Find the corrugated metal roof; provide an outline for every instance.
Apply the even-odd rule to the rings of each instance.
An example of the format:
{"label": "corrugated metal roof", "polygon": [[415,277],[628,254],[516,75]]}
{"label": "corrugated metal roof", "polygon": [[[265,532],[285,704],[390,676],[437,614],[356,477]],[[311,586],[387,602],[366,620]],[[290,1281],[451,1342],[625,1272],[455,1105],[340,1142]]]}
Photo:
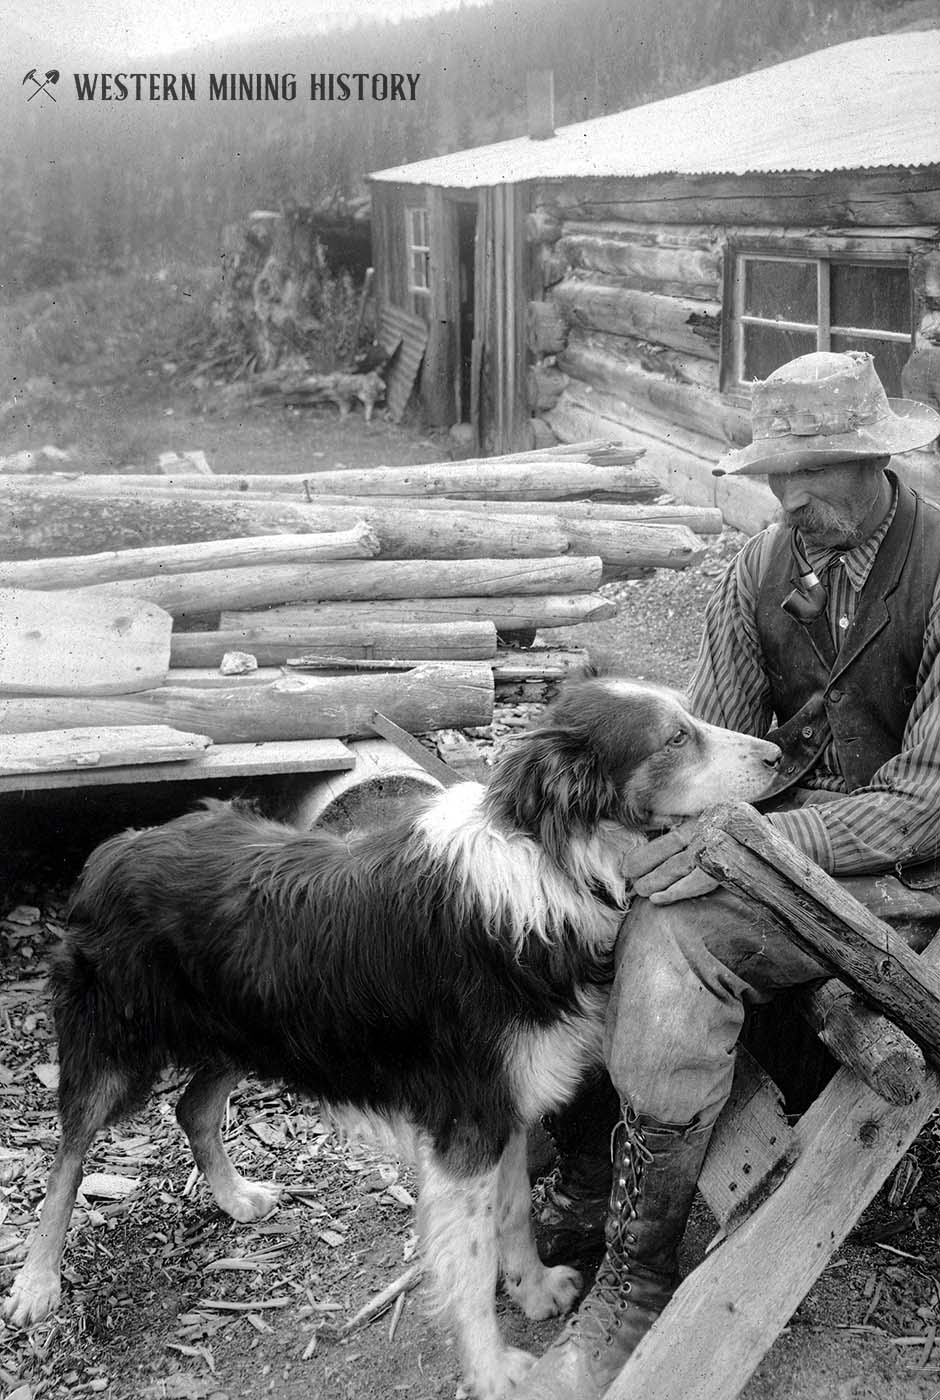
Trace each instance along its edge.
{"label": "corrugated metal roof", "polygon": [[835,46],[721,83],[585,123],[563,127],[547,140],[520,138],[376,172],[372,180],[465,188],[552,178],[811,171],[940,164],[940,29],[869,37]]}

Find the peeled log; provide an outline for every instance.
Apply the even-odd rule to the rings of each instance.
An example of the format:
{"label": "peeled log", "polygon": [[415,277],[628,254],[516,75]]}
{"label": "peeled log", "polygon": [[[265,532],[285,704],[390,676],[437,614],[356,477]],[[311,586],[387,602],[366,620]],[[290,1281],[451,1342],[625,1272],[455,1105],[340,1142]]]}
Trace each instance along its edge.
{"label": "peeled log", "polygon": [[295,628],[265,621],[266,614],[249,614],[258,625],[213,632],[180,632],[171,634],[170,667],[201,667],[218,665],[227,651],[243,651],[255,656],[260,666],[276,666],[302,654],[361,659],[486,660],[496,655],[497,642],[495,626],[489,620],[445,622],[415,625],[378,624],[367,620],[357,624]]}
{"label": "peeled log", "polygon": [[[533,515],[533,505],[527,502],[505,501],[500,502],[466,501],[461,504],[461,513],[473,513],[485,517],[487,533],[501,518],[511,515],[523,515],[541,529],[543,521],[550,519],[559,522],[565,530],[570,519],[597,521],[629,521],[637,523],[683,525],[699,534],[721,533],[723,516],[718,508],[686,505],[571,501],[550,503],[544,507],[547,515]],[[410,518],[414,521],[416,509],[424,516],[449,510],[451,505],[446,499],[429,497],[413,500]],[[328,497],[323,499],[338,503],[352,503],[355,498]],[[665,490],[659,482],[655,494],[660,495]]]}
{"label": "peeled log", "polygon": [[[345,495],[312,503],[278,503],[257,495],[229,496],[182,490],[113,494],[103,477],[21,488],[22,477],[10,492],[0,480],[0,556],[12,560],[76,555],[101,548],[105,540],[122,550],[140,545],[167,546],[192,541],[349,530],[364,521],[378,538],[380,556],[387,559],[412,558],[534,557],[566,552],[566,539],[556,524],[546,531],[525,520],[494,522],[482,530],[479,521],[452,502],[443,503],[448,514],[434,523],[414,516],[413,503],[394,496],[378,500]],[[660,490],[652,477],[638,478],[632,498],[649,500]]]}
{"label": "peeled log", "polygon": [[109,598],[88,598],[83,591],[61,593],[53,597],[46,592],[23,589],[0,589],[0,695],[95,695],[140,691],[161,683],[169,667],[171,616],[154,604],[128,596],[126,584]]}
{"label": "peeled log", "polygon": [[[617,615],[617,606],[601,594],[587,593],[572,595],[504,596],[497,598],[463,597],[436,599],[423,597],[389,602],[293,605],[268,610],[263,616],[270,623],[288,627],[393,624],[419,625],[452,621],[491,621],[499,632],[524,631],[604,620]],[[224,629],[258,626],[260,614],[248,612],[223,612],[220,625]]]}
{"label": "peeled log", "polygon": [[509,594],[564,592],[590,592],[598,587],[602,576],[602,561],[595,557],[565,557],[552,559],[432,561],[345,561],[308,565],[276,565],[150,577],[98,585],[80,590],[82,596],[94,599],[131,594],[158,604],[175,617],[298,602],[457,596],[471,593],[487,597]]}
{"label": "peeled log", "polygon": [[717,359],[721,303],[666,296],[633,289],[615,281],[604,281],[599,274],[585,279],[569,278],[553,288],[552,296],[570,323],[586,329],[600,330],[650,341],[709,359]]}
{"label": "peeled log", "polygon": [[162,724],[208,736],[216,743],[371,736],[371,720],[376,709],[413,734],[440,728],[486,725],[491,721],[494,689],[492,667],[486,662],[419,663],[411,671],[323,678],[304,675],[286,676],[268,685],[207,689],[165,686],[126,697],[0,699],[0,730],[10,734],[84,726]]}
{"label": "peeled log", "polygon": [[304,478],[307,491],[312,495],[341,493],[363,496],[447,496],[452,499],[489,499],[562,500],[597,496],[607,499],[634,499],[638,491],[648,490],[651,478],[632,466],[596,466],[554,460],[522,463],[483,464],[475,466],[462,462],[427,467],[423,466],[318,472]]}
{"label": "peeled log", "polygon": [[45,560],[28,560],[0,564],[0,585],[47,589],[75,588],[122,580],[140,580],[150,575],[166,575],[269,564],[299,564],[316,561],[374,557],[380,548],[376,536],[362,521],[350,529],[324,534],[283,535],[111,551]]}
{"label": "peeled log", "polygon": [[537,355],[557,353],[564,348],[568,328],[565,317],[553,299],[547,299],[543,301],[528,301],[526,309],[526,342],[530,351]]}
{"label": "peeled log", "polygon": [[576,268],[624,277],[633,287],[674,295],[716,300],[719,295],[721,255],[718,251],[683,247],[650,246],[619,237],[598,234],[566,233],[558,245],[558,251]]}
{"label": "peeled log", "polygon": [[526,381],[527,403],[531,410],[538,411],[550,408],[554,405],[568,381],[567,376],[552,365],[541,364],[532,366],[527,372]]}
{"label": "peeled log", "polygon": [[732,445],[745,445],[751,441],[750,417],[742,409],[723,403],[719,395],[689,384],[684,384],[649,371],[620,357],[609,349],[583,342],[571,345],[559,361],[566,374],[571,378],[619,398],[665,420],[670,425],[676,424]]}
{"label": "peeled log", "polygon": [[0,480],[0,559],[15,560],[76,555],[84,553],[278,534],[304,534],[347,528],[362,519],[362,513],[327,522],[319,510],[303,503],[256,498],[227,499],[223,496],[178,492],[112,491],[106,483],[111,479],[90,477],[80,480],[62,479]]}

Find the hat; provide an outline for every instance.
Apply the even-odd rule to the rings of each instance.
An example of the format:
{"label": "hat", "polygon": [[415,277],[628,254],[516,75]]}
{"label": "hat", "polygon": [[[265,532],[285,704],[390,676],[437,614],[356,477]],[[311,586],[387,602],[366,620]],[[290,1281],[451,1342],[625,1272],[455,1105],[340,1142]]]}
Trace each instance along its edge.
{"label": "hat", "polygon": [[881,457],[926,446],[940,433],[940,414],[925,404],[907,399],[888,399],[869,353],[854,350],[844,353],[818,352],[795,358],[752,386],[752,443],[727,454],[713,471],[716,476],[733,473],[750,475],[788,473],[803,469]]}

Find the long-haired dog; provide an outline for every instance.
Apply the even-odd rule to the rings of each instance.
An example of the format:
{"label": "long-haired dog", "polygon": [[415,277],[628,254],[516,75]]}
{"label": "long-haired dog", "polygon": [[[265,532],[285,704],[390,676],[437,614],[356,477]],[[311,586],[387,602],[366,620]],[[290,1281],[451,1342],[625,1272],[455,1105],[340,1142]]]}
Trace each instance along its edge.
{"label": "long-haired dog", "polygon": [[531,1365],[529,1354],[503,1346],[493,1298],[500,1270],[508,1292],[531,1318],[569,1310],[581,1284],[574,1269],[542,1266],[533,1241],[525,1158],[526,1126],[571,1099],[586,1069],[599,1062],[612,949],[630,894],[620,863],[648,826],[661,826],[723,800],[755,798],[769,785],[779,752],[774,745],[697,722],[672,692],[594,676],[571,684],[540,725],[512,743],[487,786],[466,782],[423,797],[390,829],[344,836],[283,826],[237,806],[215,803],[163,826],[113,837],[90,855],[73,905],[72,926],[51,980],[59,1045],[61,1139],[36,1234],[6,1305],[6,1318],[20,1326],[39,1321],[60,1303],[59,1262],[86,1150],[98,1130],[141,1104],[168,1063],[194,1071],[176,1113],[218,1206],[240,1222],[263,1218],[277,1202],[277,1189],[242,1179],[227,1156],[220,1132],[227,1096],[247,1071],[379,1122],[409,1144],[419,1171],[419,1226],[427,1275],[458,1336],[467,1384],[479,1398],[504,1396]]}

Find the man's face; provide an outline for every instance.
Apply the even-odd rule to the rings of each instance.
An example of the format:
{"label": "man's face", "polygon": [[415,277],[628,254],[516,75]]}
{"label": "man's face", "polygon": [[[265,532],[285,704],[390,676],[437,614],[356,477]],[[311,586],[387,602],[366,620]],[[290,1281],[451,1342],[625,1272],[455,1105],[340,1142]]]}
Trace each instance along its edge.
{"label": "man's face", "polygon": [[821,546],[851,547],[865,539],[879,521],[871,522],[885,482],[880,463],[875,466],[853,462],[768,475],[768,484],[782,507],[779,517],[788,526],[799,528],[804,538]]}

